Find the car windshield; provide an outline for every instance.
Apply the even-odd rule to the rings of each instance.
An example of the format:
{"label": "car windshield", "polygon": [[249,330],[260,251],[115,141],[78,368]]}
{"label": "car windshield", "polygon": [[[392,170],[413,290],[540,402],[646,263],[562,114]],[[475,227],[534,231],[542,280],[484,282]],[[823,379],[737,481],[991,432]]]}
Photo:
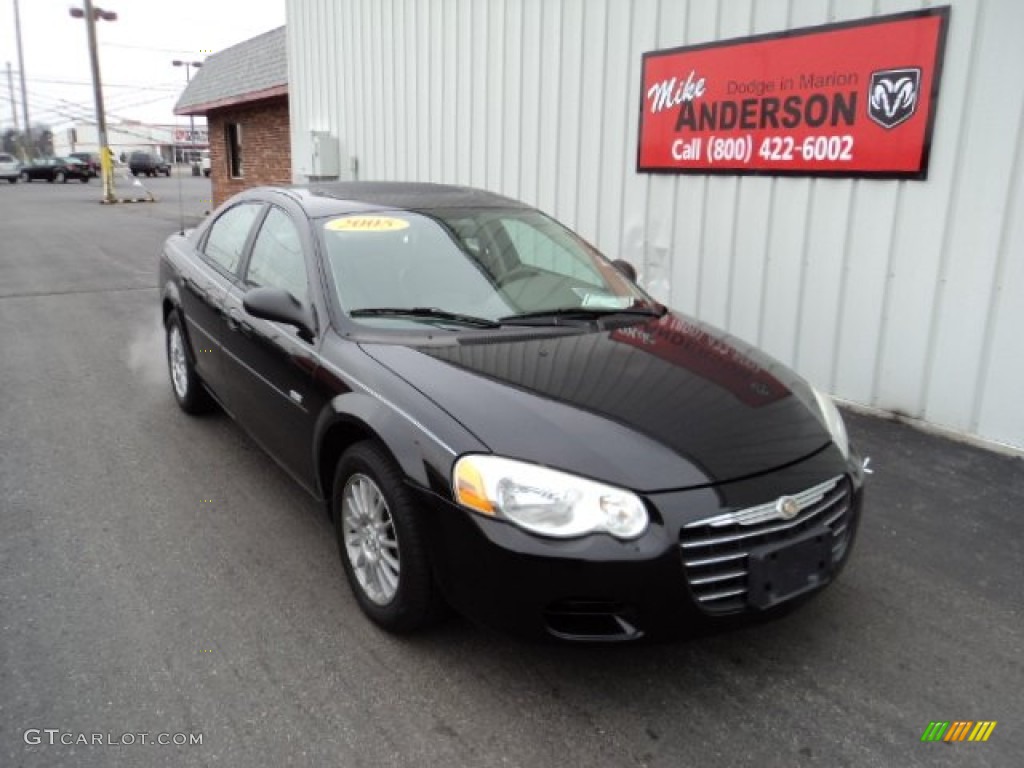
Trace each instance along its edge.
{"label": "car windshield", "polygon": [[476,327],[530,320],[537,323],[556,322],[572,314],[590,317],[621,312],[656,311],[661,307],[621,274],[612,264],[563,226],[537,211],[523,208],[480,208],[358,213],[324,219],[319,223],[335,292],[340,308],[359,322],[381,328],[405,328],[429,325]]}

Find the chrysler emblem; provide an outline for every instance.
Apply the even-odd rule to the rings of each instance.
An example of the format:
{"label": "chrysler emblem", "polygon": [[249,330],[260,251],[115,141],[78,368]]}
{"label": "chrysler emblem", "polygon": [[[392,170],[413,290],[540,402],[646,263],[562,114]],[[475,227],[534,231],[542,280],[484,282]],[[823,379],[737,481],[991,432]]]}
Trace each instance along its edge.
{"label": "chrysler emblem", "polygon": [[798,503],[793,497],[785,496],[778,499],[775,506],[778,516],[785,520],[789,520],[795,517],[800,510]]}

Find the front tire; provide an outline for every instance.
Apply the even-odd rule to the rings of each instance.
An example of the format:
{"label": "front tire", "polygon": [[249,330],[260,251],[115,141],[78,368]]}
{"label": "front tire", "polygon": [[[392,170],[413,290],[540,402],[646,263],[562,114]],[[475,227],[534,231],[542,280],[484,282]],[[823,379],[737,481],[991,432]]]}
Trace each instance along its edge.
{"label": "front tire", "polygon": [[81,183],[85,184],[89,182],[90,178],[89,176],[84,176],[80,178]]}
{"label": "front tire", "polygon": [[31,183],[32,180],[30,176],[27,172],[22,172],[20,176],[21,181],[25,183]]}
{"label": "front tire", "polygon": [[180,408],[188,414],[197,414],[208,411],[212,404],[212,400],[200,381],[189,355],[187,343],[179,313],[171,312],[166,323],[166,351],[172,391]]}
{"label": "front tire", "polygon": [[67,183],[67,178],[66,174],[62,171],[57,171],[54,176],[54,181],[58,183]]}
{"label": "front tire", "polygon": [[433,624],[440,615],[443,605],[432,575],[422,531],[422,519],[400,469],[378,442],[364,441],[351,446],[343,455],[335,471],[331,507],[341,559],[350,586],[361,609],[367,617],[387,631],[398,633],[412,632]]}

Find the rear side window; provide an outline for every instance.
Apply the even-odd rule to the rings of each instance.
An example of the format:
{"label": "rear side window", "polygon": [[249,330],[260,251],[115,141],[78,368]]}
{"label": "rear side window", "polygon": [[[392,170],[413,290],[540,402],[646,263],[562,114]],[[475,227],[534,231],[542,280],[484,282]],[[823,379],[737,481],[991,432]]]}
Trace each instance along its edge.
{"label": "rear side window", "polygon": [[229,273],[234,273],[240,262],[249,233],[261,207],[259,203],[244,203],[235,206],[224,212],[212,225],[206,241],[204,252],[208,259]]}
{"label": "rear side window", "polygon": [[15,159],[11,155],[5,154],[0,154],[0,162],[4,163],[8,163],[15,162]]}

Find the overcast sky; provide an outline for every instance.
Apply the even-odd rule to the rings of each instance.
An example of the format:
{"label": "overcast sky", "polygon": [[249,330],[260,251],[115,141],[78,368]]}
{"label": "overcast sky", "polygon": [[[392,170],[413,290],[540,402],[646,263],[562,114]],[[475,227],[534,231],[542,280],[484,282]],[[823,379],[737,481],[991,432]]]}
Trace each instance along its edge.
{"label": "overcast sky", "polygon": [[[118,13],[118,21],[96,23],[107,119],[126,118],[161,124],[187,124],[187,119],[173,116],[173,107],[185,85],[186,69],[172,66],[172,60],[201,61],[205,56],[285,24],[285,0],[94,0],[94,6]],[[72,122],[74,117],[86,117],[91,122],[95,116],[85,22],[69,15],[71,6],[83,7],[81,0],[20,0],[22,38],[30,118],[33,123],[46,122],[56,129]],[[6,67],[9,61],[14,73],[14,88],[21,121],[21,101],[14,17],[14,0],[0,0],[0,126],[5,128],[13,122]]]}

